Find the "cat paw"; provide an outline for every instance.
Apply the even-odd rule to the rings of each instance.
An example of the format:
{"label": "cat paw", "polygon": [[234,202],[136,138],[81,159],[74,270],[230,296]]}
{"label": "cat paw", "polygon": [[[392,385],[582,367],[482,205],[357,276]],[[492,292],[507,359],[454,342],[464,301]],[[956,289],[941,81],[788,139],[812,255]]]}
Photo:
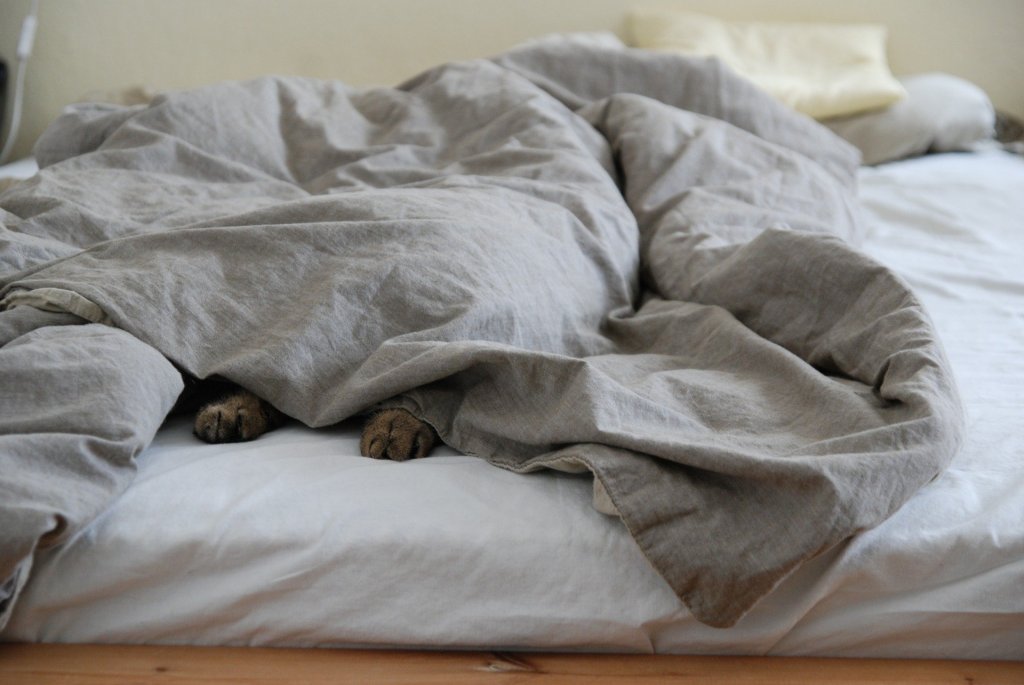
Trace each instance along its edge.
{"label": "cat paw", "polygon": [[427,456],[437,440],[437,435],[431,426],[415,417],[404,409],[386,409],[376,413],[368,419],[364,426],[360,444],[360,451],[363,456],[377,459],[386,458],[397,461],[402,461],[412,458],[421,458]]}
{"label": "cat paw", "polygon": [[209,443],[221,443],[253,440],[275,426],[274,416],[275,410],[255,395],[247,391],[241,391],[205,405],[197,412],[194,425],[194,435]]}

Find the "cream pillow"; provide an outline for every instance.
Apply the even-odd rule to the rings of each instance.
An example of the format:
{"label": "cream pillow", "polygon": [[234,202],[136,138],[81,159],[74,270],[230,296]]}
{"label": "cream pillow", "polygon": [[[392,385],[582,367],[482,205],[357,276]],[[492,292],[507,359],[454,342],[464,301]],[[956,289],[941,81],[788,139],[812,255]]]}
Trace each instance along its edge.
{"label": "cream pillow", "polygon": [[880,25],[849,25],[841,24],[728,22],[682,10],[636,10],[629,15],[632,36],[635,47],[693,55],[718,57],[727,65],[794,109],[816,118],[841,116],[886,106],[904,97],[904,89],[889,70],[885,54],[886,28]]}

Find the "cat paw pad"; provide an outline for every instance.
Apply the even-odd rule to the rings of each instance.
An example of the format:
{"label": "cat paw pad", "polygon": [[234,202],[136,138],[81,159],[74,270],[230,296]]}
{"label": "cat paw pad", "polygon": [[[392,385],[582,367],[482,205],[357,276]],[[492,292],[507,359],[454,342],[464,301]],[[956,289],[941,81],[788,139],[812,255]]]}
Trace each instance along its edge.
{"label": "cat paw pad", "polygon": [[201,439],[210,443],[240,442],[255,439],[270,429],[270,421],[258,397],[249,393],[240,393],[206,405],[197,412],[194,427],[194,434]]}
{"label": "cat paw pad", "polygon": [[379,459],[386,458],[397,461],[425,457],[433,447],[437,439],[436,433],[428,424],[418,419],[404,409],[386,409],[376,413],[365,423],[360,444],[360,449],[363,456]]}

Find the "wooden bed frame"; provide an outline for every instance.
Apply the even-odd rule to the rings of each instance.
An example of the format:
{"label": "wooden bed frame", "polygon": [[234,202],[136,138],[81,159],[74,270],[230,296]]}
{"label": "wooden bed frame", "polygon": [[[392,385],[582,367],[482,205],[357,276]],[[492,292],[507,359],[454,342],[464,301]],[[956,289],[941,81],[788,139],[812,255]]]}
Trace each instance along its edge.
{"label": "wooden bed frame", "polygon": [[742,685],[843,685],[893,683],[912,683],[916,685],[1021,685],[1024,681],[1024,662],[683,656],[400,651],[96,645],[47,645],[0,644],[0,682],[4,685],[146,685],[159,683],[217,685],[257,683],[261,685],[427,684],[516,683],[624,685],[638,683]]}

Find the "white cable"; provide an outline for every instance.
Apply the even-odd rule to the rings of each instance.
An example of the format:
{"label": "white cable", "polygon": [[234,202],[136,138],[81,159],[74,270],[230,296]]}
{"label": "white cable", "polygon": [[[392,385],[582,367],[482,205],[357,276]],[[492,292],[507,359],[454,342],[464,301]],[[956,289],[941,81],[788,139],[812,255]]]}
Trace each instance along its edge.
{"label": "white cable", "polygon": [[6,162],[16,141],[21,118],[25,73],[25,67],[33,47],[37,22],[38,0],[33,0],[29,14],[25,18],[23,22],[16,52],[17,64],[11,121],[6,139],[0,154],[0,165]]}

